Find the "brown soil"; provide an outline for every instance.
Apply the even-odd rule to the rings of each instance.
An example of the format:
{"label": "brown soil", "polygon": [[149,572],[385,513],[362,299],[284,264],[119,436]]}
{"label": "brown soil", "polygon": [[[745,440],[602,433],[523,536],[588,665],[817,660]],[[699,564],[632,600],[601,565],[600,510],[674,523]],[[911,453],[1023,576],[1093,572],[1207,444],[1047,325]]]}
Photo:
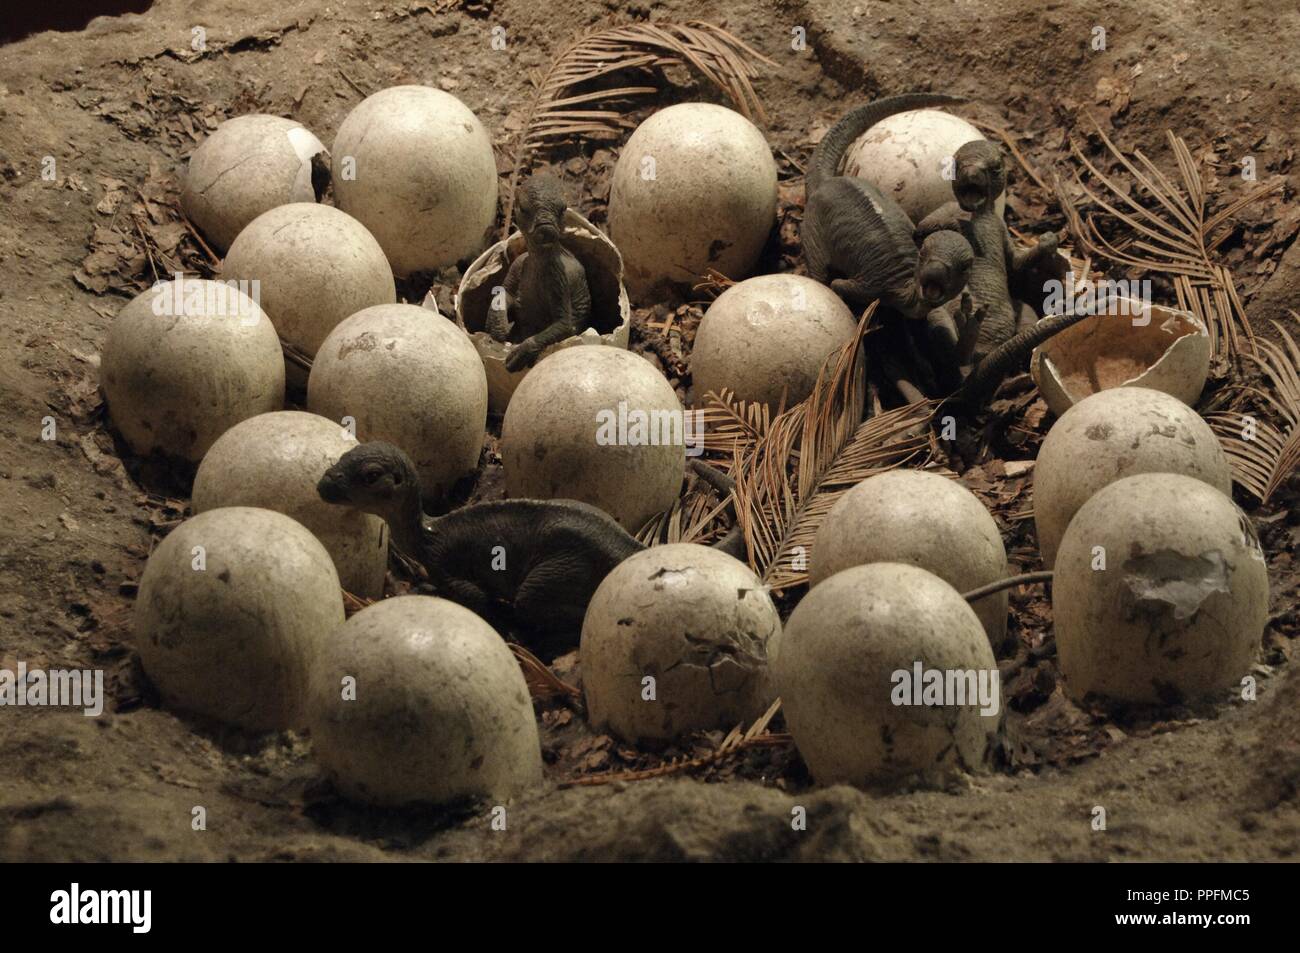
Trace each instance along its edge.
{"label": "brown soil", "polygon": [[[96,392],[98,351],[113,314],[160,269],[203,255],[167,211],[186,154],[219,119],[255,110],[299,118],[328,144],[344,115],[366,93],[399,82],[429,83],[459,95],[503,143],[520,124],[530,70],[543,70],[558,46],[620,5],[592,0],[441,2],[378,0],[159,0],[148,13],[94,21],[81,33],[40,33],[0,51],[0,362],[0,667],[105,668],[110,711],[98,719],[47,709],[0,708],[0,860],[595,859],[1273,860],[1300,856],[1300,680],[1294,670],[1300,535],[1292,496],[1251,510],[1269,552],[1274,604],[1259,667],[1260,699],[1211,710],[1119,719],[1068,704],[1056,684],[1048,603],[1029,590],[1012,595],[1018,652],[1003,662],[1010,714],[1001,768],[950,791],[870,795],[846,788],[814,789],[789,747],[756,748],[699,774],[585,787],[560,783],[706,751],[720,739],[705,735],[670,753],[640,753],[591,732],[563,701],[539,702],[550,783],[512,807],[507,831],[492,831],[487,811],[381,813],[346,806],[321,782],[306,738],[250,739],[158,709],[134,659],[129,624],[131,596],[153,542],[185,514],[186,475],[123,455],[106,429]],[[1041,3],[1030,0],[842,4],[833,0],[669,0],[632,6],[631,16],[716,21],[780,64],[755,85],[770,112],[766,130],[782,168],[783,223],[772,264],[796,264],[800,170],[816,139],[847,105],[876,94],[942,87],[973,98],[968,116],[1009,128],[1030,165],[1066,176],[1071,134],[1095,158],[1102,153],[1083,112],[1090,111],[1122,146],[1167,162],[1166,127],[1188,140],[1218,209],[1246,191],[1235,164],[1254,155],[1260,179],[1290,173],[1300,138],[1300,14],[1267,1]],[[1221,250],[1254,319],[1300,307],[1299,215],[1289,192],[1247,209]],[[1034,566],[1027,475],[1012,463],[1031,458],[1047,425],[1043,403],[1025,390],[1002,408],[1015,419],[993,454],[962,474],[1000,518],[1014,563]],[[577,209],[601,225],[615,146],[569,153],[561,168],[581,196]],[[637,342],[686,388],[681,358],[700,308],[679,308],[686,340],[653,329],[673,308],[638,311]],[[1059,206],[1016,169],[1007,213],[1013,226],[1036,232],[1065,225]],[[676,70],[661,102],[716,95]],[[477,496],[499,494],[492,438]],[[494,53],[488,42],[494,25],[507,28],[508,50]],[[566,682],[579,678],[571,655],[555,663]],[[791,49],[793,27],[807,27],[809,49]],[[196,25],[206,28],[207,53],[190,51]],[[792,830],[791,809],[807,807],[807,831]],[[195,805],[207,808],[207,831],[190,829]],[[1108,31],[1104,53],[1089,48],[1096,24]],[[57,440],[39,439],[45,416],[57,421]],[[1094,807],[1106,808],[1107,830],[1092,830]],[[44,156],[55,158],[54,180],[41,178]],[[445,312],[451,280],[434,287]]]}

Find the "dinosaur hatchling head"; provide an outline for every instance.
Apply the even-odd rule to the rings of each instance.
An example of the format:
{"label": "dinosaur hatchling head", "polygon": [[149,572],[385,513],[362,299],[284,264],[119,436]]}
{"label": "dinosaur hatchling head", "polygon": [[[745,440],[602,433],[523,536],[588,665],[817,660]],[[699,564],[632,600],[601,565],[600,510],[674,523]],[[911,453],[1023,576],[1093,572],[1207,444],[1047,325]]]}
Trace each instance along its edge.
{"label": "dinosaur hatchling head", "polygon": [[401,500],[418,488],[418,477],[408,456],[398,447],[382,441],[373,441],[358,445],[347,452],[322,475],[317,485],[318,495],[326,502],[350,506],[364,511],[383,515],[391,510],[394,503]]}
{"label": "dinosaur hatchling head", "polygon": [[975,140],[961,146],[954,155],[955,168],[954,195],[961,208],[969,213],[977,213],[986,208],[991,208],[1006,187],[1006,169],[1001,149],[994,143],[987,140]]}
{"label": "dinosaur hatchling head", "polygon": [[517,197],[517,217],[519,226],[525,235],[530,246],[546,247],[559,242],[564,214],[568,206],[562,188],[557,180],[546,174],[531,176],[520,186]]}
{"label": "dinosaur hatchling head", "polygon": [[917,288],[924,302],[933,308],[956,297],[968,283],[974,256],[970,244],[961,233],[949,230],[941,230],[932,233],[925,238],[920,248],[916,270],[916,280]]}

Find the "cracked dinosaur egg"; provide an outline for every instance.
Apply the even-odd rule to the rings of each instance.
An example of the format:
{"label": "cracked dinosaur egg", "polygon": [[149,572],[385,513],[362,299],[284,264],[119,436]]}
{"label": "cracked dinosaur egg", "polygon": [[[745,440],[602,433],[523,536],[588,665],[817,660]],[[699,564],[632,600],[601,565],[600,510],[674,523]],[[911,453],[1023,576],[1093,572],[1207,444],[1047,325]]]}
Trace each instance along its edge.
{"label": "cracked dinosaur egg", "polygon": [[681,543],[652,547],[623,560],[601,583],[589,604],[582,627],[580,651],[583,684],[591,723],[631,743],[669,741],[686,732],[728,728],[749,723],[765,712],[774,697],[768,673],[767,645],[780,631],[780,618],[765,588],[748,566],[718,550],[697,544]]}
{"label": "cracked dinosaur egg", "polygon": [[192,506],[195,514],[222,507],[240,506],[265,508],[288,515],[308,529],[329,551],[343,589],[366,598],[381,598],[387,565],[388,533],[380,517],[326,503],[317,492],[317,484],[324,472],[358,442],[348,429],[319,415],[294,411],[281,411],[258,415],[238,423],[218,438],[201,461],[193,483]]}
{"label": "cracked dinosaur egg", "polygon": [[[870,128],[846,151],[843,174],[865,179],[898,202],[914,223],[919,223],[927,215],[953,200],[951,160],[961,145],[986,138],[977,128],[965,120],[940,110],[924,109],[900,113],[887,117]],[[1005,213],[1004,195],[998,198],[995,207],[999,218]]]}
{"label": "cracked dinosaur egg", "polygon": [[488,623],[463,606],[439,598],[415,595],[387,599],[364,608],[326,636],[310,673],[306,711],[316,757],[346,798],[387,807],[415,803],[446,804],[472,798],[507,798],[541,782],[542,767],[539,737],[528,689],[520,668],[508,646]]}
{"label": "cracked dinosaur egg", "polygon": [[264,212],[286,203],[316,203],[325,182],[313,182],[313,158],[323,170],[328,168],[329,154],[318,138],[297,121],[266,114],[250,114],[225,121],[197,147],[189,159],[181,196],[182,209],[218,251],[225,252],[244,227]]}
{"label": "cracked dinosaur egg", "polygon": [[599,507],[634,534],[651,518],[671,507],[678,496],[684,476],[687,441],[698,440],[702,435],[685,430],[690,422],[668,380],[642,356],[615,347],[583,346],[560,350],[540,360],[515,390],[503,420],[500,447],[508,496],[517,499],[574,499]]}
{"label": "cracked dinosaur egg", "polygon": [[[470,336],[483,361],[488,380],[490,412],[497,415],[504,413],[518,384],[531,369],[507,370],[504,363],[513,345],[495,340],[486,330],[488,312],[503,296],[505,278],[512,263],[526,251],[524,235],[517,230],[509,239],[493,245],[468,267],[458,289],[455,301],[456,321]],[[567,347],[597,343],[626,349],[631,325],[631,309],[623,282],[623,262],[618,250],[610,240],[586,219],[571,209],[566,209],[560,241],[584,266],[591,298],[591,326],[580,333],[555,343],[542,352],[542,356]],[[423,306],[437,311],[431,292]]]}
{"label": "cracked dinosaur egg", "polygon": [[736,400],[764,403],[774,414],[783,401],[786,409],[804,400],[812,391],[825,360],[855,338],[856,324],[852,312],[833,290],[809,278],[785,273],[750,278],[727,289],[710,305],[699,325],[690,358],[695,405],[704,406],[708,392],[730,391]]}
{"label": "cracked dinosaur egg", "polygon": [[682,103],[659,110],[638,126],[621,152],[613,174],[608,211],[611,236],[624,257],[627,287],[634,300],[644,302],[669,286],[694,285],[712,269],[735,281],[751,274],[775,221],[778,176],[769,144],[755,125],[736,111],[708,103]]}
{"label": "cracked dinosaur egg", "polygon": [[[812,547],[809,580],[813,587],[850,566],[881,562],[906,563],[930,571],[962,593],[1008,576],[1006,551],[1000,531],[984,504],[968,489],[954,480],[932,472],[904,469],[877,474],[858,483],[837,501],[820,525]],[[995,652],[1006,642],[1008,596],[1005,590],[985,597],[972,604]]]}
{"label": "cracked dinosaur egg", "polygon": [[422,494],[428,504],[444,499],[457,481],[476,471],[486,431],[488,394],[484,368],[468,336],[451,321],[425,308],[404,303],[372,306],[353,314],[334,328],[321,345],[308,380],[307,400],[310,411],[340,423],[350,420],[360,441],[383,440],[398,446],[410,456],[419,474]]}
{"label": "cracked dinosaur egg", "polygon": [[490,136],[478,117],[454,95],[427,86],[405,85],[380,90],[355,106],[341,124],[333,144],[334,193],[338,207],[363,223],[379,241],[396,275],[441,269],[479,252],[496,215],[498,192],[497,169]]}
{"label": "cracked dinosaur egg", "polygon": [[[395,280],[378,242],[359,221],[334,208],[318,204],[295,203],[277,207],[259,216],[237,236],[222,264],[222,279],[246,282],[272,322],[281,339],[311,359],[329,332],[346,318],[365,307],[396,302]],[[300,386],[305,378],[296,365],[290,368],[290,381]]]}
{"label": "cracked dinosaur egg", "polygon": [[1035,525],[1044,566],[1052,569],[1060,542],[1076,511],[1100,489],[1118,479],[1142,473],[1166,472],[1183,474],[1201,480],[1226,495],[1231,493],[1231,470],[1219,441],[1207,423],[1192,408],[1166,393],[1146,388],[1124,387],[1100,391],[1074,405],[1051,427],[1040,448],[1034,472],[1033,499]]}
{"label": "cracked dinosaur egg", "polygon": [[112,424],[135,454],[165,453],[197,463],[223,431],[245,419],[284,407],[285,364],[274,326],[254,300],[226,283],[178,277],[143,292],[122,308],[110,327],[101,354],[100,382]]}
{"label": "cracked dinosaur egg", "polygon": [[228,507],[205,511],[175,527],[150,555],[141,578],[134,609],[135,642],[144,670],[168,706],[253,730],[278,730],[301,727],[307,672],[323,636],[344,623],[344,605],[338,578],[328,552],[305,527],[283,514],[260,508]]}
{"label": "cracked dinosaur egg", "polygon": [[1165,705],[1203,700],[1238,686],[1250,670],[1260,646],[1268,609],[1268,573],[1258,537],[1248,517],[1222,492],[1194,477],[1170,473],[1144,473],[1112,482],[1088,499],[1069,523],[1056,558],[1052,605],[1059,663],[1069,695],[1080,700],[1092,695],[1120,703]]}
{"label": "cracked dinosaur egg", "polygon": [[978,616],[953,587],[925,569],[899,563],[874,563],[850,567],[822,581],[805,595],[787,621],[772,671],[788,727],[814,779],[820,784],[848,783],[863,787],[888,787],[905,782],[941,785],[961,771],[976,771],[988,762],[1000,722],[1001,696],[997,665]]}

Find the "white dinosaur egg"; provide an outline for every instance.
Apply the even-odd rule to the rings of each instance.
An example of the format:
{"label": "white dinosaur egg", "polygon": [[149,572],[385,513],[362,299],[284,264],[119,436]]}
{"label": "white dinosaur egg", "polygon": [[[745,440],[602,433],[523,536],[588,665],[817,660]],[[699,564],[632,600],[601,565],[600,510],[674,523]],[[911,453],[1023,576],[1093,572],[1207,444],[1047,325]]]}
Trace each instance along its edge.
{"label": "white dinosaur egg", "polygon": [[328,552],[306,528],[284,514],[258,508],[232,507],[205,511],[177,526],[150,555],[141,579],[134,609],[135,638],[143,668],[167,705],[253,730],[275,730],[301,727],[306,675],[313,656],[325,636],[344,622],[344,608],[338,578]]}
{"label": "white dinosaur egg", "polygon": [[731,109],[706,103],[684,103],[661,109],[638,126],[623,149],[614,170],[608,210],[611,236],[625,259],[627,288],[635,301],[645,301],[665,285],[692,285],[711,268],[736,281],[749,276],[774,224],[777,193],[777,169],[765,137],[750,121]]}
{"label": "white dinosaur egg", "polygon": [[286,514],[311,531],[331,555],[343,589],[365,598],[381,598],[387,562],[388,532],[382,518],[322,501],[315,487],[325,471],[358,442],[345,427],[315,414],[284,410],[249,418],[226,431],[211,447],[198,468],[193,485],[192,506],[195,514],[222,507],[258,507]]}
{"label": "white dinosaur egg", "polygon": [[159,284],[137,296],[121,310],[108,330],[101,357],[100,382],[112,423],[136,455],[159,452],[197,462],[222,432],[244,419],[284,407],[285,366],[278,338],[269,318],[249,296],[224,283],[184,277]]}
{"label": "white dinosaur egg", "polygon": [[182,209],[218,251],[224,252],[244,227],[265,211],[287,203],[312,203],[318,200],[312,177],[312,159],[319,154],[327,165],[330,156],[321,141],[297,121],[266,114],[250,114],[225,121],[195,149],[188,163],[181,198]]}
{"label": "white dinosaur egg", "polygon": [[848,568],[812,588],[787,620],[772,670],[790,732],[814,779],[820,784],[848,783],[871,787],[916,780],[931,784],[944,783],[960,770],[973,771],[986,763],[1000,722],[1001,700],[997,666],[983,629],[973,610],[952,586],[922,568],[898,563],[876,563]]}
{"label": "white dinosaur egg", "polygon": [[736,400],[766,403],[774,413],[785,393],[787,409],[804,400],[812,391],[825,360],[855,338],[856,324],[852,312],[833,290],[809,278],[786,273],[754,277],[728,288],[708,308],[698,328],[690,360],[695,404],[703,407],[708,392],[732,391]]}
{"label": "white dinosaur egg", "polygon": [[383,440],[402,448],[411,458],[420,476],[422,494],[428,502],[443,498],[458,480],[476,471],[486,431],[487,385],[483,364],[466,333],[444,317],[416,305],[390,304],[363,309],[338,325],[322,343],[308,381],[308,409],[337,423],[352,418],[359,441]]}
{"label": "white dinosaur egg", "polygon": [[475,114],[454,96],[426,86],[406,85],[384,89],[364,99],[351,111],[340,126],[333,145],[334,194],[339,208],[361,221],[375,235],[398,276],[446,267],[481,250],[496,213],[498,190],[496,163],[490,136]]}
{"label": "white dinosaur egg", "polygon": [[1237,686],[1249,672],[1259,647],[1268,612],[1268,577],[1263,553],[1252,523],[1225,494],[1197,478],[1173,473],[1144,473],[1108,483],[1083,504],[1068,526],[1057,554],[1053,587],[1053,610],[1058,657],[1067,690],[1077,700],[1092,694],[1123,703],[1166,704],[1204,699]]}
{"label": "white dinosaur egg", "polygon": [[[914,223],[919,223],[926,215],[954,199],[950,164],[955,153],[963,144],[986,138],[975,126],[960,118],[939,110],[925,109],[900,113],[886,118],[866,131],[846,152],[843,174],[863,178],[897,201]],[[1005,196],[1000,196],[995,205],[998,216],[1004,215]]]}
{"label": "white dinosaur egg", "polygon": [[271,319],[280,338],[313,357],[327,334],[344,319],[365,307],[396,302],[394,278],[379,244],[360,222],[334,208],[316,204],[296,203],[277,207],[259,216],[236,237],[222,265],[222,278],[256,282],[257,299]]}
{"label": "white dinosaur egg", "polygon": [[516,499],[575,499],[601,508],[632,533],[675,502],[685,475],[686,438],[697,439],[702,435],[685,433],[686,418],[674,390],[660,372],[641,356],[613,347],[585,346],[560,350],[542,359],[518,386],[503,418],[501,444],[507,494]]}
{"label": "white dinosaur egg", "polygon": [[[1006,549],[996,522],[978,498],[959,482],[932,472],[904,469],[877,474],[858,483],[836,502],[820,525],[811,553],[810,584],[814,586],[851,566],[880,562],[907,563],[931,572],[963,593],[1008,576]],[[1008,593],[1004,590],[972,603],[994,651],[1002,647],[1007,635]]]}
{"label": "white dinosaur egg", "polygon": [[326,636],[310,677],[307,710],[315,755],[346,797],[386,807],[418,802],[440,804],[476,797],[507,798],[541,782],[540,740],[524,675],[505,642],[481,617],[452,602],[428,596],[401,596],[370,605]]}
{"label": "white dinosaur egg", "polygon": [[608,729],[627,742],[667,742],[686,732],[746,726],[765,711],[775,696],[768,676],[766,647],[781,629],[779,615],[763,585],[746,565],[723,552],[698,544],[670,544],[649,548],[622,561],[601,583],[588,606],[581,633],[582,677],[590,721],[597,729]]}
{"label": "white dinosaur egg", "polygon": [[1076,511],[1101,488],[1121,478],[1142,473],[1178,473],[1202,480],[1224,494],[1231,494],[1231,471],[1221,445],[1207,423],[1192,408],[1166,393],[1141,387],[1125,387],[1101,391],[1084,399],[1066,411],[1050,429],[1039,450],[1034,474],[1033,497],[1035,525],[1044,566],[1052,569],[1059,544]]}

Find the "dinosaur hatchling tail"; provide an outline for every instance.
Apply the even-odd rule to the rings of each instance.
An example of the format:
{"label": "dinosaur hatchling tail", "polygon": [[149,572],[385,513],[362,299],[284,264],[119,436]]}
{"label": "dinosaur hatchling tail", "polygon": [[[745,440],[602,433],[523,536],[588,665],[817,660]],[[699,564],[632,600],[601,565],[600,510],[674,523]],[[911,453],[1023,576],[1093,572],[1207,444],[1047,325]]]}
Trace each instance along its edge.
{"label": "dinosaur hatchling tail", "polygon": [[858,107],[848,112],[829,130],[816,147],[806,177],[806,199],[811,197],[822,181],[837,175],[839,164],[850,145],[870,127],[888,117],[899,113],[936,106],[966,103],[966,98],[940,93],[910,93],[877,100]]}

